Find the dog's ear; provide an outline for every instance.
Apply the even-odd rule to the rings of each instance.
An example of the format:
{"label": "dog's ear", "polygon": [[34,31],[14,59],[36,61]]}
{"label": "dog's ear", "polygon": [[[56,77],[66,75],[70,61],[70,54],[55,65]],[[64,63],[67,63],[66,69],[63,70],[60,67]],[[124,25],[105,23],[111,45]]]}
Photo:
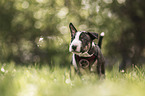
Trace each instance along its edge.
{"label": "dog's ear", "polygon": [[69,26],[71,33],[72,38],[73,37],[77,31],[73,24],[71,23],[70,22]]}
{"label": "dog's ear", "polygon": [[93,42],[94,39],[98,39],[98,33],[92,32],[87,32],[88,36],[89,35]]}

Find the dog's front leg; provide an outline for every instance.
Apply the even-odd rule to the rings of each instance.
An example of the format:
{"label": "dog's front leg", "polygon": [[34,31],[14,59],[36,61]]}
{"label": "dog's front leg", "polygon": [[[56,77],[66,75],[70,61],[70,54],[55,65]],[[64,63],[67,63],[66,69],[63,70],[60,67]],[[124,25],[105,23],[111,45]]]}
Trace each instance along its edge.
{"label": "dog's front leg", "polygon": [[102,62],[101,67],[101,71],[102,75],[106,76],[105,75],[105,62]]}
{"label": "dog's front leg", "polygon": [[[79,69],[79,66],[78,66],[76,61],[75,54],[73,54],[71,63],[71,67],[70,70],[71,68],[70,72],[70,76],[72,76],[74,73],[80,76],[82,75]],[[73,66],[72,67],[72,65],[73,65]],[[73,72],[73,70],[74,70],[74,71]]]}
{"label": "dog's front leg", "polygon": [[101,80],[104,79],[105,79],[105,72],[104,65],[102,66],[103,65],[98,65],[97,68],[98,75]]}
{"label": "dog's front leg", "polygon": [[74,78],[75,75],[77,75],[81,76],[82,75],[79,69],[77,69],[72,65],[70,65],[70,78]]}
{"label": "dog's front leg", "polygon": [[101,65],[99,64],[97,64],[97,72],[99,77],[101,77],[102,74],[101,69]]}

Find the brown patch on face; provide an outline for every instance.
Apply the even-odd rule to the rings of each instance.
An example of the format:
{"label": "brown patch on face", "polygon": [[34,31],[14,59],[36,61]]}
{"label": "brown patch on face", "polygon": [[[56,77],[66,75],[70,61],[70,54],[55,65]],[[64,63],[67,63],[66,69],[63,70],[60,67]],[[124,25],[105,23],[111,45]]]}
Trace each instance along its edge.
{"label": "brown patch on face", "polygon": [[88,48],[88,46],[85,46],[84,50],[86,51]]}
{"label": "brown patch on face", "polygon": [[89,41],[88,45],[85,46],[84,50],[87,51],[89,50],[91,45]]}
{"label": "brown patch on face", "polygon": [[84,32],[82,32],[80,36],[80,38],[79,38],[82,43],[81,48],[81,52],[86,52],[90,49],[91,43],[91,39],[89,35]]}

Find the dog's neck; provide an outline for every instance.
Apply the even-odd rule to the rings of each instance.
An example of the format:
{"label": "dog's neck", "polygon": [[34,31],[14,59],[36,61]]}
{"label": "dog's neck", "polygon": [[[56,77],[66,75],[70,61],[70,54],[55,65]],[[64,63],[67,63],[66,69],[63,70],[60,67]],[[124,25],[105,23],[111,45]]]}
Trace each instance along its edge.
{"label": "dog's neck", "polygon": [[72,52],[75,54],[81,57],[89,57],[93,56],[94,52],[94,48],[95,44],[96,43],[92,42],[90,47],[88,51],[83,53]]}

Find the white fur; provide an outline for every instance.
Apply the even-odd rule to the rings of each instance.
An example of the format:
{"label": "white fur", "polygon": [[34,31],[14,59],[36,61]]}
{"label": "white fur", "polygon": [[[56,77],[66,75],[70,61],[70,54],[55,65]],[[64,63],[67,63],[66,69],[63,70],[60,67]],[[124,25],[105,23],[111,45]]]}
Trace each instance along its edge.
{"label": "white fur", "polygon": [[80,52],[81,50],[81,46],[82,42],[79,40],[80,34],[83,32],[77,32],[76,35],[69,48],[69,51],[72,52],[74,51],[72,48],[72,46],[77,46],[76,51],[75,49],[76,52]]}
{"label": "white fur", "polygon": [[106,34],[103,32],[102,31],[101,36],[104,36]]}
{"label": "white fur", "polygon": [[92,47],[96,46],[95,45],[94,41],[93,43],[92,41]]}
{"label": "white fur", "polygon": [[77,69],[77,66],[75,58],[75,54],[73,54],[72,58],[72,62],[73,66]]}

